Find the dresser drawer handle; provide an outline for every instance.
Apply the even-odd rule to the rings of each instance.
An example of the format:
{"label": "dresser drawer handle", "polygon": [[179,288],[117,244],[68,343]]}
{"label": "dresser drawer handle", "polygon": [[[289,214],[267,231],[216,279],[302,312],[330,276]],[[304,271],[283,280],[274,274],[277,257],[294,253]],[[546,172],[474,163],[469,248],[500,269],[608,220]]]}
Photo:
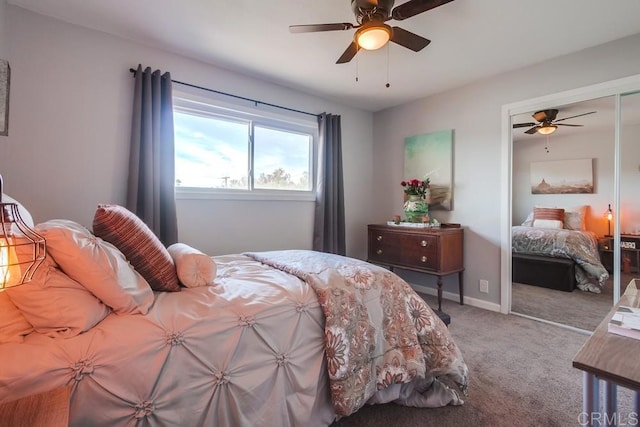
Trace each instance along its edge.
{"label": "dresser drawer handle", "polygon": [[423,240],[422,239],[421,243],[420,243],[422,247],[426,247],[428,245],[427,241]]}
{"label": "dresser drawer handle", "polygon": [[423,263],[427,262],[427,258],[426,256],[422,256],[421,259],[421,260]]}
{"label": "dresser drawer handle", "polygon": [[381,255],[383,252],[383,250],[382,249],[378,249],[376,252],[377,255]]}
{"label": "dresser drawer handle", "polygon": [[383,238],[382,235],[378,235],[376,239],[378,241],[382,241]]}

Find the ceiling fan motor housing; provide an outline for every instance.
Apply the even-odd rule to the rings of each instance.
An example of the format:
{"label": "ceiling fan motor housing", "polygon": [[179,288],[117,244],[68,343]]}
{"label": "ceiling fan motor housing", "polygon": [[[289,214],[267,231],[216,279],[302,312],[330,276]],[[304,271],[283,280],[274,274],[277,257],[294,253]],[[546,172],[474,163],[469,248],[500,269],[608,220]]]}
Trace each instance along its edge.
{"label": "ceiling fan motor housing", "polygon": [[367,22],[383,22],[389,19],[394,3],[394,0],[351,0],[351,6],[357,22],[359,24],[363,24]]}

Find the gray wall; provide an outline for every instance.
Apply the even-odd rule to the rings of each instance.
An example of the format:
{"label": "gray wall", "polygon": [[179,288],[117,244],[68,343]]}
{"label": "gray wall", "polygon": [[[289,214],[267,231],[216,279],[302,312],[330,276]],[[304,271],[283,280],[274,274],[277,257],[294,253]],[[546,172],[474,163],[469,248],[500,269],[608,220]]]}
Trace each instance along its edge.
{"label": "gray wall", "polygon": [[[500,249],[501,157],[501,109],[503,105],[640,73],[640,34],[634,36],[503,74],[401,106],[376,113],[374,119],[374,184],[381,196],[375,199],[375,221],[384,221],[401,209],[403,194],[399,186],[403,171],[403,145],[406,136],[444,129],[454,129],[454,211],[434,214],[442,221],[455,222],[465,225],[465,293],[478,305],[496,309],[500,301]],[[433,287],[435,282],[433,277],[407,273],[403,274],[410,282]],[[455,276],[445,281],[445,291],[457,292]],[[489,280],[489,294],[479,293],[479,279]]]}
{"label": "gray wall", "polygon": [[0,59],[7,59],[6,55],[7,47],[6,48],[7,42],[7,33],[5,29],[6,25],[6,18],[5,18],[7,3],[6,5],[6,0],[0,0]]}
{"label": "gray wall", "polygon": [[[46,17],[9,5],[5,10],[12,70],[11,107],[11,131],[9,137],[0,141],[0,172],[4,176],[7,193],[22,201],[32,211],[37,222],[53,218],[68,218],[90,227],[97,203],[124,203],[131,116],[133,80],[129,68],[141,64],[171,72],[174,79],[314,113],[328,112],[342,115],[344,155],[348,255],[364,258],[366,251],[366,225],[370,219],[370,210],[360,208],[371,205],[372,191],[361,183],[372,181],[372,114],[235,73],[177,55]],[[209,200],[178,200],[179,239],[213,255],[251,250],[290,248],[310,248],[312,243],[313,202],[276,202]]]}

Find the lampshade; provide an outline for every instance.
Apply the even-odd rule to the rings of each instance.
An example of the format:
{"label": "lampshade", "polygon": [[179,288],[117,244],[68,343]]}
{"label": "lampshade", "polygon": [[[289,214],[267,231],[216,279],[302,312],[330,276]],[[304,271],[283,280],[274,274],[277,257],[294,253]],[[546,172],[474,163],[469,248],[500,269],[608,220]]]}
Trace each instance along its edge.
{"label": "lampshade", "polygon": [[29,282],[38,267],[44,260],[46,248],[44,238],[27,226],[21,216],[17,203],[3,203],[2,198],[2,177],[0,174],[0,290]]}
{"label": "lampshade", "polygon": [[368,50],[376,50],[382,47],[390,40],[392,33],[392,28],[383,23],[374,22],[370,22],[365,24],[356,31],[354,38],[359,47]]}
{"label": "lampshade", "polygon": [[552,125],[548,124],[550,125],[543,125],[537,129],[537,132],[543,135],[548,135],[553,133],[556,131],[557,127],[556,125]]}

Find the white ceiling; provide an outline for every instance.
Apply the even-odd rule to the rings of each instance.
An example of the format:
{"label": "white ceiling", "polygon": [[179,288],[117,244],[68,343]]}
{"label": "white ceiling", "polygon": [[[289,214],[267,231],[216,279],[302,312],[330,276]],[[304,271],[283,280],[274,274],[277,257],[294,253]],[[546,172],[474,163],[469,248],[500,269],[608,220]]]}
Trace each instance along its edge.
{"label": "white ceiling", "polygon": [[374,52],[361,51],[351,63],[336,65],[336,61],[351,41],[355,30],[297,34],[290,34],[288,25],[345,22],[355,23],[349,0],[134,0],[6,0],[11,4],[42,14],[191,57],[221,67],[333,100],[337,102],[370,111],[377,111],[472,82],[477,80],[640,32],[640,0],[457,0],[403,21],[388,22],[432,40],[431,45],[416,53],[394,44]]}

